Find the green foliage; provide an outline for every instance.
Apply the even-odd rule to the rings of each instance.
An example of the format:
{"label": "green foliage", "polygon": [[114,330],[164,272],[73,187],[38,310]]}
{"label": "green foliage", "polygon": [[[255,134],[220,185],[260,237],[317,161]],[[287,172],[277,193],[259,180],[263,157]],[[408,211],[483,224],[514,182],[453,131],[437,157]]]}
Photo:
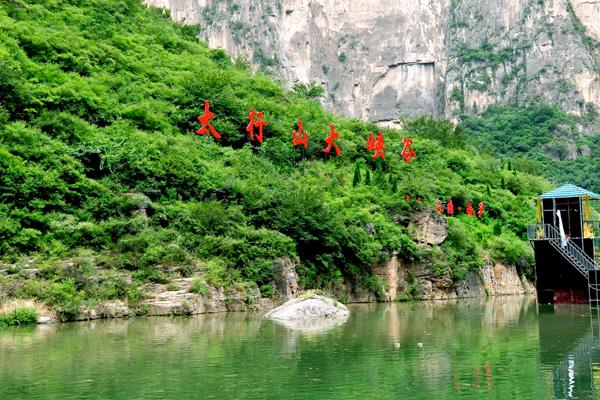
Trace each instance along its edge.
{"label": "green foliage", "polygon": [[463,64],[475,62],[484,63],[496,69],[499,65],[515,60],[521,53],[521,49],[517,48],[504,48],[497,51],[494,47],[488,40],[484,40],[479,48],[471,48],[462,43],[457,46],[457,53],[459,61]]}
{"label": "green foliage", "polygon": [[307,99],[317,99],[323,96],[325,92],[325,88],[321,85],[314,82],[310,82],[309,84],[298,82],[293,84],[292,90],[300,96]]}
{"label": "green foliage", "polygon": [[204,295],[208,293],[208,286],[204,280],[200,278],[196,278],[192,283],[189,289],[189,292],[194,293],[196,293],[203,296]]}
{"label": "green foliage", "polygon": [[37,311],[34,309],[25,307],[23,308],[18,308],[9,313],[5,314],[0,313],[0,328],[11,326],[33,324],[37,323]]}
{"label": "green foliage", "polygon": [[451,269],[453,278],[457,280],[463,279],[465,273],[469,270],[475,270],[483,266],[483,260],[485,240],[488,240],[488,228],[474,224],[471,217],[464,216],[448,219],[448,237],[443,246],[445,257],[447,257],[447,264]]}
{"label": "green foliage", "polygon": [[[570,182],[594,191],[600,191],[600,177],[594,172],[600,167],[600,158],[596,149],[600,149],[600,136],[583,137],[577,134],[578,120],[557,107],[541,104],[524,107],[489,107],[480,117],[465,117],[462,123],[472,142],[482,150],[509,159],[509,169],[537,175],[542,174],[556,185]],[[567,159],[567,146],[571,142],[579,147],[587,144],[591,152],[591,156],[581,156],[573,160]],[[503,176],[503,187],[510,189],[510,179]]]}
{"label": "green foliage", "polygon": [[357,163],[355,166],[352,184],[355,188],[359,183],[360,185],[361,179],[360,167]]}
{"label": "green foliage", "polygon": [[274,294],[273,287],[271,284],[264,284],[266,285],[261,285],[259,289],[260,289],[261,295],[264,298],[272,298]]}
{"label": "green foliage", "polygon": [[503,262],[509,265],[515,265],[520,273],[531,279],[534,274],[533,268],[535,260],[534,259],[534,254],[531,246],[519,239],[512,234],[502,234],[493,242],[491,250],[491,256],[495,259]]}
{"label": "green foliage", "polygon": [[464,147],[467,142],[467,136],[464,129],[461,125],[456,126],[449,121],[437,120],[427,116],[423,116],[411,121],[407,121],[407,128],[410,132],[414,132],[418,135],[436,141],[445,146],[456,147]]}
{"label": "green foliage", "polygon": [[70,320],[74,319],[79,315],[84,297],[84,292],[77,290],[74,280],[68,280],[63,283],[56,283],[52,284],[46,294],[46,300],[49,305],[53,306],[57,313],[60,320]]}
{"label": "green foliage", "polygon": [[386,292],[387,288],[385,283],[380,277],[371,275],[373,276],[367,276],[362,279],[362,284],[364,288],[376,294],[380,297],[384,296]]}

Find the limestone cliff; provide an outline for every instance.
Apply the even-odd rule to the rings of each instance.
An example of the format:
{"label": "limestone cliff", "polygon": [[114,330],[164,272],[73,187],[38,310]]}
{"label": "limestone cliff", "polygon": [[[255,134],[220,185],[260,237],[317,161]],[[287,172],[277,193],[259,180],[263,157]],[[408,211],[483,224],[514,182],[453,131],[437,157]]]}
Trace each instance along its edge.
{"label": "limestone cliff", "polygon": [[425,114],[452,117],[462,113],[475,113],[491,104],[524,103],[542,99],[561,106],[572,114],[581,115],[592,109],[600,110],[600,0],[367,0],[359,1],[315,0],[146,0],[146,4],[167,9],[176,21],[200,25],[200,36],[207,40],[210,46],[224,48],[234,57],[243,56],[254,62],[257,68],[270,71],[290,87],[294,81],[320,83],[326,88],[326,95],[322,100],[327,107],[342,114],[390,124],[399,117]]}

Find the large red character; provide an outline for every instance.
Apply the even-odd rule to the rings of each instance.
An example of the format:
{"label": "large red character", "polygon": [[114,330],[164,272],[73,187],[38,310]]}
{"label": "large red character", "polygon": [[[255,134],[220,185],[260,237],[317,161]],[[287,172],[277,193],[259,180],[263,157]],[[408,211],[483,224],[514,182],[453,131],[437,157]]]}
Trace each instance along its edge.
{"label": "large red character", "polygon": [[302,120],[298,120],[298,134],[294,129],[293,134],[293,141],[292,141],[294,148],[298,145],[303,145],[306,150],[307,147],[308,133],[303,133],[303,127]]}
{"label": "large red character", "polygon": [[454,210],[453,201],[450,199],[447,204],[447,214],[451,216],[455,215],[454,214]]}
{"label": "large red character", "polygon": [[478,206],[478,210],[477,215],[478,218],[482,218],[485,212],[484,209],[484,203],[485,202],[481,201]]}
{"label": "large red character", "polygon": [[323,149],[324,152],[328,154],[331,150],[332,146],[334,147],[336,154],[338,157],[341,155],[341,151],[337,144],[333,142],[335,141],[334,140],[340,137],[338,133],[334,131],[334,126],[332,123],[330,126],[330,136],[325,139],[326,143],[328,144],[327,148]]}
{"label": "large red character", "polygon": [[413,157],[417,157],[415,152],[412,148],[413,140],[409,139],[405,137],[403,140],[404,147],[401,153],[401,154],[403,158],[406,162],[410,162]]}
{"label": "large red character", "polygon": [[473,217],[474,215],[474,209],[471,202],[469,201],[467,205],[466,215]]}
{"label": "large red character", "polygon": [[[258,128],[259,132],[256,134],[256,138],[260,144],[263,140],[263,129],[267,124],[267,122],[263,120],[263,112],[256,113],[252,108],[248,116],[249,120],[246,130],[249,134],[251,142],[255,137],[254,127]],[[254,118],[257,117],[257,119]]]}
{"label": "large red character", "polygon": [[382,133],[378,131],[378,136],[376,141],[372,133],[370,134],[367,142],[367,150],[376,152],[372,157],[374,159],[378,158],[385,159],[384,151],[387,149],[384,145],[384,138]]}
{"label": "large red character", "polygon": [[215,116],[209,109],[210,105],[208,100],[205,100],[205,112],[202,116],[198,117],[198,121],[202,124],[202,127],[198,130],[194,132],[199,135],[209,134],[209,132],[217,139],[221,138],[220,134],[216,131],[210,122]]}

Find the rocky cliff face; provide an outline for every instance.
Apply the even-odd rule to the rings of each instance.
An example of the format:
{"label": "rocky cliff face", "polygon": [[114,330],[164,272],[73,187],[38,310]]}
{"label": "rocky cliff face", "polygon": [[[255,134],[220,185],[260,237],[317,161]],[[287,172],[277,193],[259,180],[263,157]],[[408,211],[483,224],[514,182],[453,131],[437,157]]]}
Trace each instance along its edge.
{"label": "rocky cliff face", "polygon": [[[498,264],[489,264],[477,271],[469,271],[461,281],[454,282],[449,272],[437,277],[432,272],[431,266],[425,265],[402,264],[394,257],[389,262],[375,268],[373,272],[385,282],[387,290],[378,300],[393,301],[410,299],[431,300],[444,300],[462,298],[470,298],[509,295],[528,295],[535,296],[536,291],[534,285],[524,277],[520,277],[515,267]],[[355,296],[349,299],[358,302],[375,301],[368,297]]]}
{"label": "rocky cliff face", "polygon": [[200,35],[213,47],[223,48],[235,57],[244,55],[259,68],[275,74],[288,86],[297,81],[321,83],[327,90],[323,102],[331,111],[392,125],[399,117],[427,114],[450,117],[463,113],[475,113],[491,104],[524,103],[542,99],[561,106],[572,114],[581,115],[593,109],[600,110],[600,0],[364,0],[359,2],[323,0],[146,0],[146,4],[167,9],[176,21],[200,25]]}

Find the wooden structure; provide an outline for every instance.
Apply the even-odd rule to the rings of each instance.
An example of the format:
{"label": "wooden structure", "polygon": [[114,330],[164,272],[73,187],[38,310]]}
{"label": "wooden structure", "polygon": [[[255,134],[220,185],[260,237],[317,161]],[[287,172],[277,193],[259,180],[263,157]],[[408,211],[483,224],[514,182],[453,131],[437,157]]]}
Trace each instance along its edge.
{"label": "wooden structure", "polygon": [[537,224],[528,226],[528,236],[534,247],[536,264],[536,286],[540,304],[569,303],[588,303],[593,306],[600,306],[600,267],[597,262],[600,258],[599,223],[592,220],[592,201],[600,200],[600,195],[594,193],[571,184],[567,184],[542,195],[537,198]]}

